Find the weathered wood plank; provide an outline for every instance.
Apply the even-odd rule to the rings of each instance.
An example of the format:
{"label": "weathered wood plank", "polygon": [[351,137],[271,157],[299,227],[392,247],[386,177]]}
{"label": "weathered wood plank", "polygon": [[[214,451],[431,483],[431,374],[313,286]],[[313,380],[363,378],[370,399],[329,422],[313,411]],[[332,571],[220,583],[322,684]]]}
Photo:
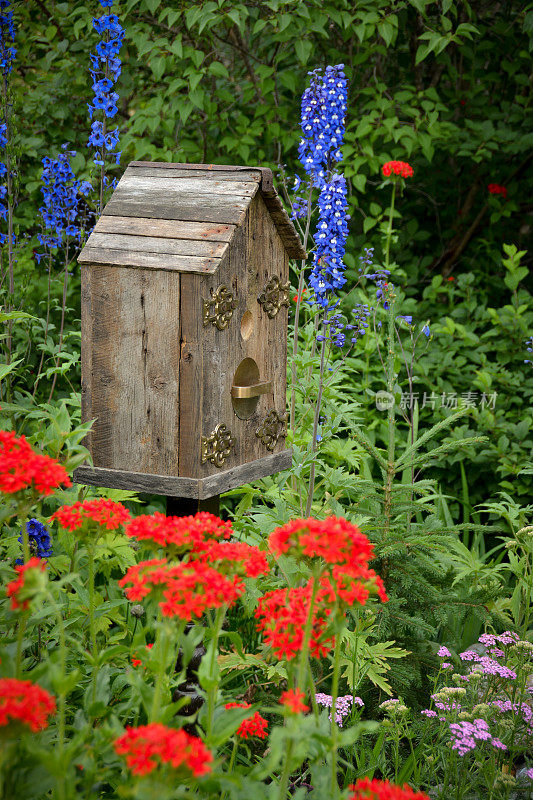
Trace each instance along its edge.
{"label": "weathered wood plank", "polygon": [[270,213],[285,246],[288,254],[292,258],[301,259],[305,259],[307,256],[299,236],[282,204],[280,199],[275,190],[270,191],[262,191],[261,195]]}
{"label": "weathered wood plank", "polygon": [[93,467],[83,465],[75,470],[73,475],[75,483],[131,490],[151,494],[193,498],[199,498],[199,488],[197,479],[131,472],[113,469]]}
{"label": "weathered wood plank", "polygon": [[92,232],[87,242],[86,247],[100,249],[112,249],[148,253],[161,253],[165,254],[221,258],[229,244],[222,242],[213,242],[202,240],[174,239],[104,233]]}
{"label": "weathered wood plank", "polygon": [[195,172],[199,171],[203,174],[218,173],[246,173],[250,172],[255,173],[259,173],[261,178],[261,188],[267,191],[273,189],[273,179],[272,172],[269,168],[261,167],[250,168],[249,166],[231,165],[207,164],[174,163],[170,162],[153,162],[133,161],[127,166],[155,166],[172,170],[191,171]]}
{"label": "weathered wood plank", "polygon": [[140,168],[128,168],[120,181],[120,190],[131,187],[139,188],[143,191],[151,191],[189,193],[196,195],[216,195],[220,194],[253,197],[259,188],[256,181],[247,181],[227,180],[221,181],[199,177],[178,178],[174,173],[170,173],[170,178],[165,170],[147,170],[154,175],[146,175],[138,174],[144,171]]}
{"label": "weathered wood plank", "polygon": [[101,248],[94,248],[86,246],[77,260],[81,263],[87,263],[103,265],[111,265],[162,270],[176,272],[190,272],[204,274],[214,273],[221,262],[220,258],[193,256],[183,256],[168,254],[135,253],[130,251]]}
{"label": "weathered wood plank", "polygon": [[228,181],[232,182],[237,181],[261,183],[261,175],[260,171],[247,168],[231,171],[227,169],[214,171],[203,169],[197,169],[197,165],[191,164],[192,168],[186,170],[177,165],[169,163],[164,165],[146,162],[141,162],[141,165],[128,165],[127,170],[129,174],[137,175],[145,177],[189,178],[200,178],[206,181]]}
{"label": "weathered wood plank", "polygon": [[[81,416],[82,422],[87,422],[93,419],[92,412],[92,334],[93,316],[92,301],[93,293],[91,283],[92,270],[89,265],[81,269],[81,373]],[[84,441],[84,445],[91,451],[91,443],[92,435],[90,431]]]}
{"label": "weathered wood plank", "polygon": [[290,468],[292,464],[292,450],[286,450],[280,453],[272,454],[253,462],[235,467],[202,479],[141,473],[105,468],[92,467],[84,465],[76,469],[73,476],[76,483],[132,490],[146,493],[180,497],[188,497],[202,499],[208,498],[282,470]]}
{"label": "weathered wood plank", "polygon": [[249,201],[249,197],[241,199],[230,195],[226,196],[220,195],[215,199],[206,197],[205,195],[194,197],[183,195],[178,198],[170,198],[166,192],[162,197],[159,193],[153,194],[135,195],[128,192],[124,194],[119,193],[118,188],[104,209],[104,214],[125,217],[142,217],[196,222],[203,223],[219,223],[235,225],[239,225],[244,218]]}
{"label": "weathered wood plank", "polygon": [[292,450],[288,449],[281,452],[272,454],[245,464],[223,471],[219,471],[215,474],[199,479],[199,498],[206,498],[229,491],[234,488],[257,480],[285,469],[289,469],[292,465]]}
{"label": "weathered wood plank", "polygon": [[[179,475],[198,477],[201,473],[200,459],[201,447],[202,423],[204,411],[204,368],[202,343],[205,329],[203,325],[202,298],[209,297],[207,284],[214,285],[208,277],[202,278],[189,274],[182,273],[180,280],[180,394],[179,398],[180,406]],[[211,381],[217,380],[217,376],[211,367],[209,372]]]}
{"label": "weathered wood plank", "polygon": [[92,414],[98,418],[93,429],[91,453],[95,466],[158,474],[177,474],[178,431],[176,421],[176,409],[178,402],[179,369],[178,354],[179,275],[162,271],[154,282],[151,271],[112,267],[92,268],[93,308],[92,339]]}
{"label": "weathered wood plank", "polygon": [[94,228],[94,232],[103,233],[111,233],[162,238],[183,239],[190,239],[229,242],[233,235],[236,226],[229,224],[201,223],[177,220],[154,219],[142,217],[126,217],[101,215]]}

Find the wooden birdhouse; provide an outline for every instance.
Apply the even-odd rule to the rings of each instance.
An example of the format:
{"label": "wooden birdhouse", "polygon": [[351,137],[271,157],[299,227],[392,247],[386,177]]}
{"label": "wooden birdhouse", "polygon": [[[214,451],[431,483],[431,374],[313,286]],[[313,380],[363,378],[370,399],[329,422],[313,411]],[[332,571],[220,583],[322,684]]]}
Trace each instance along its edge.
{"label": "wooden birdhouse", "polygon": [[305,258],[304,248],[274,189],[269,169],[231,166],[133,162],[127,168],[80,255],[82,285],[82,420],[95,420],[87,444],[94,466],[84,465],[74,473],[78,482],[186,498],[207,498],[291,466],[291,451],[285,447],[287,323],[290,299],[289,258]]}

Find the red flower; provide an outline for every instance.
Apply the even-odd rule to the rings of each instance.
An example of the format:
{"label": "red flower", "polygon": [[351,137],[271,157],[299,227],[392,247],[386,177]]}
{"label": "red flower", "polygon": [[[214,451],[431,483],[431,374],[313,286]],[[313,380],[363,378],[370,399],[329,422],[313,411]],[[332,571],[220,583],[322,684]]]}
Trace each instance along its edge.
{"label": "red flower", "polygon": [[230,538],[232,531],[231,521],[226,522],[207,512],[200,512],[193,516],[179,517],[167,517],[161,513],[157,512],[152,515],[141,515],[132,520],[125,528],[126,535],[148,542],[158,547],[172,547],[181,552],[186,552],[199,549],[208,541]]}
{"label": "red flower", "polygon": [[450,276],[446,279],[450,282],[456,281],[454,280],[456,279],[452,276]]}
{"label": "red flower", "polygon": [[280,703],[289,708],[292,713],[304,713],[310,710],[308,706],[303,701],[305,697],[304,691],[296,690],[287,690],[280,696]]}
{"label": "red flower", "polygon": [[130,512],[120,503],[103,498],[82,502],[77,502],[70,506],[63,506],[52,515],[51,519],[57,519],[60,525],[67,530],[73,531],[81,528],[85,519],[90,519],[103,526],[108,530],[115,530],[126,523],[130,518]]}
{"label": "red flower", "polygon": [[[302,300],[305,295],[306,295],[307,291],[307,288],[304,288],[302,292]],[[297,302],[298,298],[298,294],[297,294],[293,297],[293,301],[296,302]],[[320,264],[320,260],[319,258],[319,262]]]}
{"label": "red flower", "polygon": [[352,793],[347,800],[429,800],[429,796],[422,792],[416,792],[407,785],[402,786],[394,785],[388,781],[374,780],[367,778],[362,778],[355,784],[350,785],[349,788]]}
{"label": "red flower", "polygon": [[331,575],[323,575],[320,580],[319,602],[333,605],[340,600],[343,605],[351,606],[357,603],[364,605],[370,594],[377,594],[384,603],[388,601],[382,579],[371,569],[361,566],[342,565],[333,567]]}
{"label": "red flower", "polygon": [[55,698],[44,689],[30,681],[11,678],[1,678],[0,683],[0,726],[6,726],[11,721],[17,721],[28,725],[34,732],[48,727],[48,716],[55,713],[56,707]]}
{"label": "red flower", "polygon": [[385,163],[382,168],[383,177],[388,177],[392,174],[405,178],[413,177],[413,169],[408,163],[394,160]]}
{"label": "red flower", "polygon": [[28,586],[27,581],[28,577],[35,577],[36,572],[45,572],[46,568],[46,563],[38,557],[31,557],[27,563],[15,567],[18,577],[6,585],[6,592],[8,597],[11,597],[11,609],[18,609],[27,610],[32,594],[32,587]]}
{"label": "red flower", "polygon": [[488,184],[487,188],[490,194],[495,194],[493,195],[501,194],[505,200],[507,197],[507,189],[505,186],[494,183],[490,183],[492,184]]}
{"label": "red flower", "polygon": [[0,491],[8,495],[33,486],[39,494],[46,495],[52,494],[54,489],[61,485],[70,486],[71,480],[63,467],[56,461],[48,456],[35,453],[24,436],[18,437],[12,432],[0,431]]}
{"label": "red flower", "polygon": [[167,763],[176,768],[185,767],[195,776],[200,776],[211,771],[210,763],[213,759],[212,755],[199,738],[189,735],[185,731],[169,728],[160,723],[151,723],[147,725],[134,728],[128,727],[123,735],[114,741],[114,748],[118,755],[124,755],[128,766],[135,775],[145,775],[151,772],[161,763]]}
{"label": "red flower", "polygon": [[[266,593],[259,601],[255,616],[259,621],[257,629],[264,632],[266,642],[273,648],[275,655],[279,658],[293,659],[302,649],[305,625],[310,611],[310,603],[312,592],[312,585],[310,581],[306,586],[290,589],[279,589]],[[331,609],[321,607],[315,601],[310,640],[310,654],[317,658],[328,653],[334,647],[334,637],[326,637],[327,619]]]}
{"label": "red flower", "polygon": [[257,547],[238,542],[207,542],[200,553],[194,554],[195,558],[216,566],[220,571],[242,574],[252,578],[269,572],[268,562],[265,553],[261,551]]}
{"label": "red flower", "polygon": [[133,601],[141,600],[154,590],[159,589],[162,593],[163,599],[159,604],[164,616],[175,617],[190,621],[194,616],[200,617],[206,609],[231,604],[243,594],[245,586],[237,576],[227,577],[205,563],[196,561],[174,565],[169,564],[166,559],[152,559],[129,568],[126,574],[119,582],[120,586],[132,585],[126,589],[126,596]]}
{"label": "red flower", "polygon": [[324,520],[308,519],[296,519],[277,529],[269,536],[268,543],[270,550],[276,555],[286,554],[298,557],[321,558],[328,564],[366,564],[373,556],[373,546],[356,526],[344,519],[332,516]]}
{"label": "red flower", "polygon": [[[267,720],[262,717],[259,712],[255,712],[253,716],[247,719],[243,720],[236,732],[236,735],[245,739],[254,736],[262,739],[267,738],[267,732],[268,724]],[[242,703],[232,702],[225,705],[226,709],[238,707],[246,709],[252,706],[248,703]]]}

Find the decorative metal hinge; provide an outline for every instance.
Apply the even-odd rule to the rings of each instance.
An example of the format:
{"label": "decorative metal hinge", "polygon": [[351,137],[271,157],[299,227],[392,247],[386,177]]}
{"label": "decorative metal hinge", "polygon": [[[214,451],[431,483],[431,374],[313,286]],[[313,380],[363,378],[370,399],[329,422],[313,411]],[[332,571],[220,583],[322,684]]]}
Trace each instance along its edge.
{"label": "decorative metal hinge", "polygon": [[219,330],[225,329],[228,325],[233,315],[233,312],[236,306],[236,301],[232,293],[228,290],[226,286],[222,285],[215,290],[210,289],[211,299],[203,301],[203,323],[204,327],[211,323]]}
{"label": "decorative metal hinge", "polygon": [[283,306],[289,307],[290,291],[290,280],[283,284],[279,276],[273,276],[267,283],[258,299],[263,309],[267,314],[269,318],[274,318]]}
{"label": "decorative metal hinge", "polygon": [[231,433],[225,424],[221,423],[207,436],[201,436],[201,463],[204,464],[209,461],[216,467],[222,467],[236,443],[236,439]]}
{"label": "decorative metal hinge", "polygon": [[286,437],[285,423],[287,418],[287,413],[280,414],[275,410],[271,410],[261,424],[256,430],[256,435],[266,447],[269,451],[273,451],[280,437]]}

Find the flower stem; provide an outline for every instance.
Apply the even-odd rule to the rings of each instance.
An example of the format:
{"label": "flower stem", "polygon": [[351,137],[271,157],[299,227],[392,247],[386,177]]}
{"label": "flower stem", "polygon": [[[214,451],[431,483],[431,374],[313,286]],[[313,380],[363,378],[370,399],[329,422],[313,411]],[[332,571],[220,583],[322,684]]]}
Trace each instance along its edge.
{"label": "flower stem", "polygon": [[206,742],[210,742],[212,735],[213,722],[215,705],[218,688],[216,656],[218,649],[218,639],[225,615],[226,608],[223,606],[216,610],[215,621],[212,630],[212,636],[209,667],[209,683],[207,695],[207,712],[206,735]]}
{"label": "flower stem", "polygon": [[150,722],[156,722],[160,711],[163,686],[166,671],[166,665],[168,654],[168,646],[171,638],[167,628],[160,622],[157,631],[155,649],[157,654],[158,666],[155,683],[154,692],[150,714]]}
{"label": "flower stem", "polygon": [[95,561],[94,544],[92,541],[88,546],[88,571],[89,613],[89,625],[91,652],[94,659],[96,660],[97,656],[97,646],[94,619],[95,593],[94,581],[95,575]]}
{"label": "flower stem", "polygon": [[337,751],[338,725],[336,719],[336,707],[338,694],[341,648],[341,633],[343,625],[342,617],[339,624],[337,621],[336,630],[333,668],[332,687],[332,709],[331,734],[332,746],[331,773],[331,796],[332,800],[338,797],[339,791],[339,787],[337,777]]}
{"label": "flower stem", "polygon": [[308,660],[309,644],[311,636],[313,620],[314,604],[318,588],[318,581],[319,575],[318,570],[316,567],[313,577],[312,590],[308,615],[306,621],[297,676],[297,688],[300,690],[305,690],[305,682]]}
{"label": "flower stem", "polygon": [[325,363],[326,337],[325,336],[325,325],[323,325],[324,331],[324,338],[322,342],[321,353],[320,371],[319,376],[319,387],[314,417],[312,439],[311,447],[313,455],[310,472],[308,493],[305,513],[306,517],[310,516],[313,498],[315,481],[315,468],[316,456],[314,455],[316,451],[318,426],[323,390]]}
{"label": "flower stem", "polygon": [[24,635],[25,635],[29,612],[22,613],[22,615],[18,625],[17,634],[16,663],[16,675],[19,680],[22,676],[22,659]]}

